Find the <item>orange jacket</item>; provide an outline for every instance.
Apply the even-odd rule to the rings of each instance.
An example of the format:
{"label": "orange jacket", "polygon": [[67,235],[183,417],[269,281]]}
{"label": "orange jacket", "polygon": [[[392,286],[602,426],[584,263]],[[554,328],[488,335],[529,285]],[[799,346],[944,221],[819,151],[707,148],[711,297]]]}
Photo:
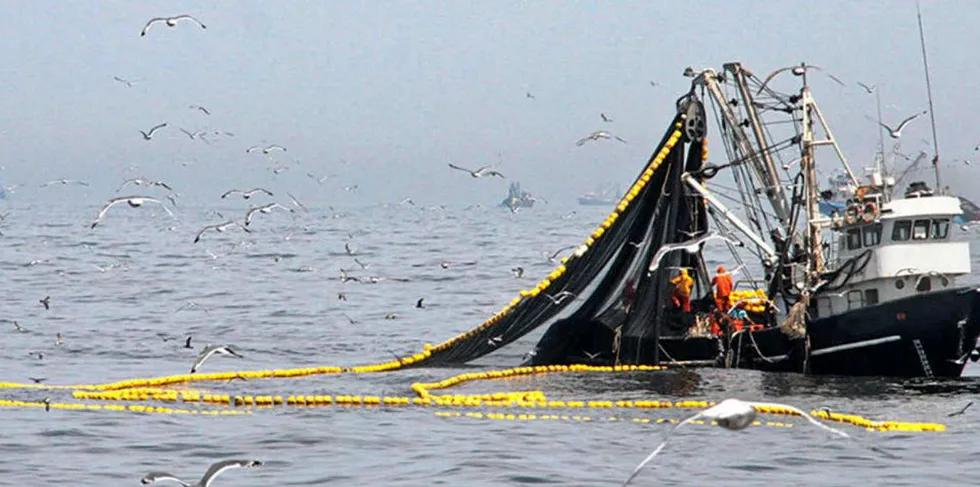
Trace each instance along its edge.
{"label": "orange jacket", "polygon": [[733,281],[731,276],[722,266],[718,266],[718,274],[712,279],[711,284],[716,286],[716,294],[720,297],[725,297],[731,294],[733,286]]}

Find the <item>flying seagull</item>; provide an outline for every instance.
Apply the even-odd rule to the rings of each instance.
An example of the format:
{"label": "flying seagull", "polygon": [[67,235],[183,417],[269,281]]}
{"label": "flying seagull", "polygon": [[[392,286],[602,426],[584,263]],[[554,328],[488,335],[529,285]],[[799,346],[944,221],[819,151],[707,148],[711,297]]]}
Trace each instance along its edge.
{"label": "flying seagull", "polygon": [[906,125],[916,118],[927,113],[927,111],[922,111],[911,116],[905,119],[894,129],[878,121],[879,125],[889,131],[890,137],[894,139],[900,139],[902,131]]}
{"label": "flying seagull", "polygon": [[169,27],[175,27],[181,20],[191,21],[198,24],[203,29],[208,28],[201,22],[192,16],[185,14],[172,17],[158,17],[150,19],[145,25],[141,32],[141,36],[145,36],[148,31],[155,23],[162,22]]}
{"label": "flying seagull", "polygon": [[233,221],[229,220],[218,224],[206,226],[199,231],[194,240],[194,244],[195,243],[199,242],[201,238],[207,231],[212,230],[219,233],[222,233],[229,228],[233,226],[237,226],[248,233],[252,232],[249,229]]}
{"label": "flying seagull", "polygon": [[857,82],[857,86],[858,85],[864,89],[867,93],[868,94],[872,94],[876,88],[876,85],[870,85],[870,86],[861,82]]}
{"label": "flying seagull", "polygon": [[624,487],[632,481],[646,464],[650,462],[665,446],[672,433],[682,426],[701,418],[714,421],[723,428],[734,431],[745,429],[753,423],[756,417],[758,407],[775,408],[780,408],[788,410],[800,415],[813,424],[827,431],[845,438],[851,438],[848,434],[824,424],[815,419],[805,412],[793,406],[783,404],[748,402],[735,399],[726,399],[720,403],[685,419],[666,432],[662,441],[633,471],[629,477],[622,485]]}
{"label": "flying seagull", "polygon": [[245,358],[229,347],[225,346],[217,346],[209,343],[205,346],[196,359],[190,371],[191,374],[195,373],[200,366],[213,355],[220,354],[229,355],[240,358]]}
{"label": "flying seagull", "polygon": [[535,99],[535,96],[530,93],[531,92],[526,92],[526,98],[531,99]]}
{"label": "flying seagull", "polygon": [[742,242],[719,234],[715,232],[710,232],[700,237],[682,242],[662,245],[656,252],[652,258],[647,272],[654,272],[659,266],[660,262],[667,253],[678,250],[683,250],[692,254],[699,252],[702,245],[709,240],[716,239],[720,239],[736,246],[745,246]]}
{"label": "flying seagull", "polygon": [[210,487],[214,478],[228,469],[237,468],[249,468],[263,465],[259,460],[225,460],[214,463],[210,466],[200,481],[192,485],[185,482],[176,476],[162,472],[152,472],[148,474],[141,479],[141,484],[149,484],[158,481],[167,480],[179,483],[186,487]]}
{"label": "flying seagull", "polygon": [[44,307],[47,310],[51,309],[50,308],[50,296],[47,296],[39,301]]}
{"label": "flying seagull", "polygon": [[118,82],[125,84],[128,87],[132,87],[133,84],[137,82],[137,80],[129,80],[116,76],[112,78]]}
{"label": "flying seagull", "polygon": [[207,132],[200,130],[193,133],[185,129],[181,128],[179,130],[189,137],[192,140],[200,139],[208,142],[206,138]]}
{"label": "flying seagull", "polygon": [[169,191],[173,191],[172,187],[165,182],[161,181],[154,181],[141,178],[132,178],[124,181],[116,191],[117,193],[124,187],[128,184],[133,184],[139,186],[143,185],[148,186],[157,186],[165,188]]}
{"label": "flying seagull", "polygon": [[263,193],[269,196],[273,196],[273,193],[261,187],[257,187],[250,190],[246,191],[236,189],[232,189],[222,194],[220,198],[224,199],[229,196],[235,194],[241,194],[243,198],[247,200],[253,196],[257,193]]}
{"label": "flying seagull", "polygon": [[606,123],[613,122],[613,119],[608,117],[605,113],[600,113],[600,116],[603,122],[608,122]]}
{"label": "flying seagull", "polygon": [[608,132],[601,130],[599,130],[583,138],[576,142],[576,146],[582,146],[586,143],[590,141],[598,141],[602,139],[614,139],[619,141],[624,144],[628,142],[625,140]]}
{"label": "flying seagull", "polygon": [[44,183],[39,186],[41,187],[45,187],[56,184],[66,185],[71,184],[76,184],[86,186],[90,185],[87,182],[78,180],[61,179],[59,180],[55,180]]}
{"label": "flying seagull", "polygon": [[292,212],[293,211],[288,208],[277,203],[270,203],[270,204],[251,208],[247,211],[245,219],[245,226],[247,227],[250,223],[255,213],[258,212],[266,214],[271,213],[272,210],[276,208],[280,208],[284,210]]}
{"label": "flying seagull", "polygon": [[780,68],[770,73],[765,79],[756,94],[760,94],[766,87],[769,81],[770,81],[776,76],[783,72],[790,71],[796,76],[804,76],[807,70],[811,69],[821,71],[833,80],[842,86],[846,85],[838,78],[826,72],[820,67],[813,65],[809,65],[805,63],[802,63],[798,65]]}
{"label": "flying seagull", "polygon": [[168,125],[166,122],[155,126],[147,132],[140,130],[140,132],[144,139],[148,141],[152,139],[154,133],[158,130],[167,126]]}
{"label": "flying seagull", "polygon": [[131,207],[135,208],[140,207],[147,202],[159,204],[170,216],[174,216],[168,207],[162,202],[155,198],[143,196],[124,196],[108,200],[99,213],[97,217],[91,224],[91,228],[95,228],[99,224],[110,208],[117,204],[126,202]]}
{"label": "flying seagull", "polygon": [[451,168],[469,173],[473,178],[479,178],[485,176],[497,176],[502,178],[506,177],[502,174],[494,170],[490,169],[490,166],[486,166],[482,167],[475,171],[465,168],[449,163],[449,167]]}
{"label": "flying seagull", "polygon": [[273,151],[277,150],[285,152],[287,148],[274,144],[273,144],[266,147],[254,146],[251,147],[246,150],[246,153],[252,153],[250,152],[260,151],[264,154],[268,154]]}
{"label": "flying seagull", "polygon": [[210,111],[205,107],[198,105],[190,105],[189,108],[191,109],[195,109],[200,111],[207,115],[211,115]]}

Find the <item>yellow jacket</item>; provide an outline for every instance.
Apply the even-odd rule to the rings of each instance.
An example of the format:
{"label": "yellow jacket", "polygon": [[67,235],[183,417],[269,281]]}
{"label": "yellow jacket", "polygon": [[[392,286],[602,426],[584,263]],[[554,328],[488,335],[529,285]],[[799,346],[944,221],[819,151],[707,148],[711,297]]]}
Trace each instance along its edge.
{"label": "yellow jacket", "polygon": [[686,269],[681,269],[680,274],[669,281],[671,284],[675,285],[675,289],[678,295],[688,297],[690,296],[693,285],[693,279],[688,274]]}

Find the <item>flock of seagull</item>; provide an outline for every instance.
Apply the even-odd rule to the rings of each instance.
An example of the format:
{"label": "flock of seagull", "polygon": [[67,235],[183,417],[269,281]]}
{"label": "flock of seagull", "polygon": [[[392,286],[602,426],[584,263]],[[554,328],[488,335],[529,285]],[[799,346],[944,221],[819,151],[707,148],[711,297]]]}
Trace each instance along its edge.
{"label": "flock of seagull", "polygon": [[[680,427],[700,419],[714,420],[721,427],[731,430],[741,430],[752,424],[756,416],[756,406],[774,406],[729,399],[683,420],[667,431],[661,442],[633,471],[623,485],[628,485],[665,447],[670,436]],[[163,208],[168,215],[175,216],[164,200],[176,207],[174,188],[167,182],[139,177],[126,179],[117,189],[117,193],[128,186],[164,188],[170,193],[163,198],[141,195],[118,196],[107,200],[89,227],[94,229],[103,222],[111,209],[118,207],[139,208],[149,203]],[[256,216],[279,210],[285,212],[307,211],[306,207],[290,194],[294,209],[276,202],[246,208],[242,223],[229,219],[203,227],[195,235],[192,243],[198,243],[210,232],[221,233],[234,229],[251,234],[250,224]],[[191,484],[172,474],[161,472],[151,472],[140,479],[143,485],[167,480],[188,487],[210,487],[216,477],[229,470],[262,466],[262,461],[235,459],[216,462],[209,467],[200,480]],[[718,239],[739,247],[743,244],[729,237],[712,233],[693,240],[661,248],[654,257],[649,270],[655,270],[663,256],[672,251],[696,252],[707,240]],[[242,354],[226,345],[208,343],[198,354],[189,371],[194,374],[210,358],[221,355],[243,358]],[[149,19],[139,35],[145,36],[156,24],[172,28],[182,24],[192,24],[204,29],[208,28],[199,19],[187,14]],[[809,70],[824,71],[817,66],[803,64],[777,69],[767,76],[758,91],[763,91],[774,77],[786,71],[802,77]],[[503,174],[489,165],[474,170],[450,163],[449,167],[475,178],[505,178]],[[238,196],[247,201],[257,196],[274,197],[274,193],[264,188],[256,187],[248,190],[231,189],[220,195],[221,199]],[[626,140],[605,130],[598,130],[576,141],[576,146],[607,140],[627,144]],[[849,438],[847,434],[823,424],[800,409],[787,405],[776,405],[793,411],[811,423],[838,436]],[[879,122],[892,138],[899,139],[904,128],[926,111],[907,117],[895,127]],[[353,276],[349,270],[340,268],[340,282],[377,282],[384,279],[399,280],[394,278]],[[287,148],[274,144],[250,146],[244,152],[270,155],[274,152],[286,152]],[[165,122],[140,132],[144,140],[152,140],[155,134],[169,125]],[[345,252],[363,271],[369,266],[359,260],[349,241],[345,243]],[[551,295],[544,294],[557,305],[568,299],[574,299],[574,294],[564,291]],[[44,183],[42,187],[74,184],[88,186],[85,181],[61,179]],[[568,246],[544,255],[548,262],[555,263],[561,254],[577,246]],[[192,140],[207,140],[208,132],[180,130]],[[524,267],[516,266],[510,270],[516,279],[523,279],[525,272]],[[439,265],[444,269],[460,265],[472,265],[476,262],[443,262]],[[115,80],[129,87],[138,81],[115,76]],[[331,176],[318,176],[308,172],[310,178],[321,184]],[[190,105],[191,109],[210,115],[210,110],[200,105]],[[50,309],[52,299],[48,296],[39,301],[46,309]],[[600,113],[601,122],[610,123],[614,120],[605,113]],[[502,337],[491,337],[488,342],[494,346],[502,342]],[[873,93],[874,86],[858,83],[868,94]],[[415,308],[425,308],[424,297],[415,301]],[[343,186],[345,191],[355,191],[358,185]],[[347,294],[341,291],[336,298],[347,301]],[[191,337],[187,337],[184,347],[191,348]],[[388,312],[385,319],[394,319],[397,315]],[[828,73],[823,73],[842,85],[841,81]],[[525,97],[533,101],[536,97],[528,92]],[[45,378],[30,378],[39,384]],[[186,303],[179,311],[197,303]],[[223,135],[234,136],[229,132],[214,132]],[[401,203],[414,205],[410,198]],[[16,329],[24,331],[20,325],[14,321]],[[30,352],[41,357],[41,352]],[[352,324],[357,321],[347,317]],[[51,401],[45,397],[46,406]],[[659,85],[651,80],[651,86]]]}

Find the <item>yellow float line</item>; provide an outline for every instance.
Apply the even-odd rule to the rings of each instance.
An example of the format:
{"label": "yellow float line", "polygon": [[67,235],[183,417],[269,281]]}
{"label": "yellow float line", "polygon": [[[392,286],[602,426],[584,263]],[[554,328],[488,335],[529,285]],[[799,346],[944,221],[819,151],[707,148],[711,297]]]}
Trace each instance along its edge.
{"label": "yellow float line", "polygon": [[[677,424],[683,420],[664,418],[635,418],[611,416],[607,417],[596,417],[576,415],[532,414],[490,413],[470,412],[466,413],[454,412],[435,412],[436,417],[479,419],[513,421],[533,421],[537,420],[554,421],[595,422],[595,423],[624,422],[643,424]],[[757,420],[752,423],[753,426],[767,426],[789,428],[795,427],[793,423],[762,421]],[[694,420],[688,424],[705,425],[718,425],[715,421]]]}
{"label": "yellow float line", "polygon": [[248,410],[215,409],[211,410],[177,409],[170,408],[136,405],[125,406],[109,404],[61,403],[36,401],[17,401],[0,399],[0,407],[31,408],[44,408],[66,410],[87,410],[118,411],[144,413],[182,414],[203,415],[230,415],[253,414]]}

